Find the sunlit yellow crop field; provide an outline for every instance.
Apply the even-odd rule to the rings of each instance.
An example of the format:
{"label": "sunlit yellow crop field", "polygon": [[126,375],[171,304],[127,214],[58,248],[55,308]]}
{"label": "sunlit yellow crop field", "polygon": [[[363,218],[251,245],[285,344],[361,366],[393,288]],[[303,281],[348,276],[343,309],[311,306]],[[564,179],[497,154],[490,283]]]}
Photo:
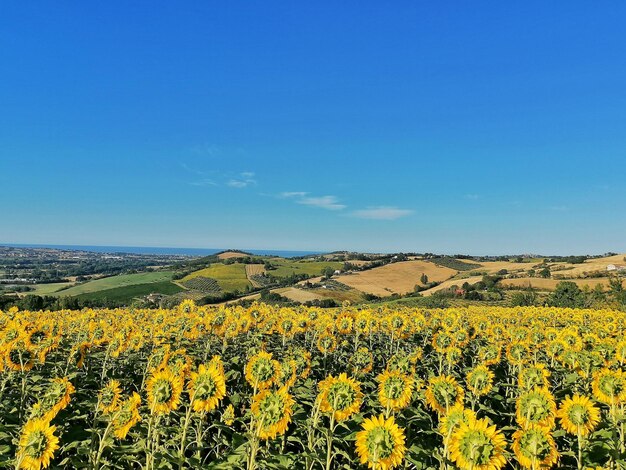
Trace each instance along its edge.
{"label": "sunlit yellow crop field", "polygon": [[497,470],[523,468],[535,469],[625,468],[626,345],[624,312],[549,308],[515,308],[477,307],[435,310],[342,307],[338,309],[251,307],[198,307],[186,300],[177,310],[99,310],[35,312],[11,310],[0,313],[0,466],[12,468],[104,468],[341,469],[376,468]]}

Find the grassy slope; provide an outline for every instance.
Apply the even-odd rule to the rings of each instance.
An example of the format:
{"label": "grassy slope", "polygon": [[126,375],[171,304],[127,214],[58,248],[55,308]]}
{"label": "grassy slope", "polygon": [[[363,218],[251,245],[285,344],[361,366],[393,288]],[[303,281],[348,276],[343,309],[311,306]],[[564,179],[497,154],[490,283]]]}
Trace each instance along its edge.
{"label": "grassy slope", "polygon": [[183,291],[181,287],[169,281],[163,281],[161,282],[152,282],[148,283],[131,285],[82,294],[77,297],[80,299],[98,300],[105,299],[115,301],[130,301],[134,298],[155,293],[170,295]]}
{"label": "grassy slope", "polygon": [[316,276],[321,275],[323,268],[330,266],[335,270],[343,268],[343,262],[329,262],[307,261],[294,261],[286,259],[272,259],[270,263],[277,268],[266,272],[275,277],[286,277],[295,274],[306,274],[312,276]]}
{"label": "grassy slope", "polygon": [[215,279],[218,283],[223,291],[228,292],[236,290],[243,290],[245,287],[250,285],[246,275],[245,265],[241,264],[234,264],[226,265],[216,263],[207,268],[194,272],[183,278],[183,282],[198,277],[203,277]]}
{"label": "grassy slope", "polygon": [[54,293],[60,289],[64,287],[68,287],[73,285],[73,283],[67,282],[61,282],[59,283],[39,284],[32,286],[34,290],[27,293],[27,294],[38,295],[50,295]]}
{"label": "grassy slope", "polygon": [[87,282],[61,291],[55,292],[56,296],[74,296],[82,294],[117,288],[122,287],[126,287],[134,285],[171,281],[173,275],[173,271],[160,271],[154,272],[133,274],[113,276]]}

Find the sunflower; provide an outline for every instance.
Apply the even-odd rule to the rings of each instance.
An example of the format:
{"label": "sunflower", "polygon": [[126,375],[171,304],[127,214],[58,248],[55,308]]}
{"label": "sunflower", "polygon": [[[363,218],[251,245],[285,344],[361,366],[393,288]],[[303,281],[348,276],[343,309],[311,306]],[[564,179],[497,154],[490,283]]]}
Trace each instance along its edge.
{"label": "sunflower", "polygon": [[431,344],[434,350],[442,354],[444,354],[447,349],[454,344],[454,338],[450,331],[442,330],[434,334]]}
{"label": "sunflower", "polygon": [[223,373],[215,366],[201,364],[196,372],[191,372],[191,378],[187,386],[188,391],[193,408],[197,412],[204,411],[208,412],[217,407],[226,394],[225,378]]}
{"label": "sunflower", "polygon": [[491,365],[495,365],[499,363],[501,359],[501,349],[500,345],[496,344],[490,343],[479,348],[477,354],[478,359],[487,366]]}
{"label": "sunflower", "polygon": [[320,352],[324,354],[331,353],[337,348],[337,341],[334,335],[329,333],[325,333],[320,335],[317,341],[317,347]]}
{"label": "sunflower", "polygon": [[281,386],[292,387],[296,381],[298,376],[297,371],[297,365],[295,359],[287,358],[279,362],[280,366],[280,377],[277,385]]}
{"label": "sunflower", "polygon": [[50,421],[62,410],[67,407],[71,399],[71,395],[75,392],[75,388],[69,380],[65,377],[52,379],[43,396],[40,400],[41,405],[41,409],[45,411],[44,419]]}
{"label": "sunflower", "polygon": [[395,422],[394,417],[390,417],[386,420],[382,414],[378,417],[366,418],[362,424],[362,430],[356,434],[356,451],[362,465],[367,464],[368,468],[376,470],[384,470],[391,469],[400,465],[403,461],[406,452],[404,431]]}
{"label": "sunflower", "polygon": [[229,404],[224,411],[221,418],[221,421],[228,426],[230,426],[233,424],[235,417],[235,413],[234,408],[232,404]]}
{"label": "sunflower", "polygon": [[373,356],[369,349],[365,347],[360,347],[355,354],[351,356],[350,361],[353,367],[354,373],[358,373],[365,374],[371,371],[373,367]]}
{"label": "sunflower", "polygon": [[426,401],[429,406],[440,414],[446,414],[452,406],[463,403],[464,393],[463,389],[452,376],[444,375],[431,378],[425,392]]}
{"label": "sunflower", "polygon": [[166,414],[178,407],[183,387],[183,379],[181,375],[175,374],[168,368],[154,372],[148,381],[146,387],[149,405],[151,413],[162,414]]}
{"label": "sunflower", "polygon": [[294,400],[285,387],[281,387],[278,391],[267,390],[263,390],[254,396],[251,408],[252,413],[256,419],[258,427],[257,430],[259,439],[272,439],[285,433],[291,418],[293,412]]}
{"label": "sunflower", "polygon": [[280,365],[277,360],[272,359],[272,354],[264,351],[261,351],[250,358],[245,368],[245,376],[247,381],[253,388],[260,389],[268,388],[279,380],[280,376]]}
{"label": "sunflower", "polygon": [[178,306],[178,312],[181,313],[193,313],[197,308],[195,302],[191,299],[184,299]]}
{"label": "sunflower", "polygon": [[539,363],[523,367],[518,374],[518,385],[521,390],[529,390],[538,387],[546,387],[549,385],[548,381],[548,377],[550,377],[550,373],[544,364]]}
{"label": "sunflower", "polygon": [[506,357],[510,364],[518,366],[523,364],[527,360],[530,355],[530,346],[525,342],[516,341],[509,344],[506,348]]}
{"label": "sunflower", "polygon": [[626,401],[626,374],[620,370],[612,370],[605,368],[595,373],[592,383],[592,389],[594,397],[599,401],[608,405],[616,405]]}
{"label": "sunflower", "polygon": [[466,380],[467,388],[476,396],[486,395],[492,389],[494,374],[486,365],[482,364],[476,367],[467,373]]}
{"label": "sunflower", "polygon": [[518,423],[523,429],[534,425],[550,429],[554,426],[554,420],[556,412],[556,405],[553,397],[549,391],[545,388],[535,387],[535,388],[520,395],[516,402],[516,419]]}
{"label": "sunflower", "polygon": [[464,408],[462,404],[457,404],[451,408],[447,414],[440,419],[439,426],[439,431],[445,439],[455,431],[462,422],[469,423],[472,419],[476,419],[476,414],[473,410]]}
{"label": "sunflower", "polygon": [[338,377],[329,376],[318,384],[319,388],[320,410],[325,413],[334,413],[334,419],[339,422],[346,419],[353,414],[359,411],[363,398],[359,383],[342,372]]}
{"label": "sunflower", "polygon": [[186,354],[186,349],[182,348],[174,351],[168,354],[165,358],[162,368],[169,368],[173,373],[187,375],[191,369],[192,364],[192,360],[190,356]]}
{"label": "sunflower", "polygon": [[586,436],[595,429],[600,420],[600,411],[588,397],[582,396],[577,394],[572,397],[568,397],[562,402],[556,416],[560,419],[561,425],[566,431],[574,435]]}
{"label": "sunflower", "polygon": [[411,375],[415,373],[415,365],[411,360],[411,356],[401,353],[396,353],[391,357],[387,363],[386,368],[387,371],[397,371],[406,375]]}
{"label": "sunflower", "polygon": [[533,425],[525,429],[517,430],[513,435],[513,441],[512,448],[517,459],[520,465],[524,468],[534,469],[538,468],[547,469],[555,465],[559,456],[555,443],[550,431],[543,427]]}
{"label": "sunflower", "polygon": [[59,439],[54,434],[57,426],[51,426],[47,420],[29,420],[23,427],[19,442],[19,446],[17,456],[18,463],[17,468],[29,470],[37,470],[48,467],[55,451],[59,448]]}
{"label": "sunflower", "polygon": [[12,342],[4,349],[4,358],[6,366],[13,371],[24,372],[29,371],[33,368],[34,364],[35,355],[34,351],[27,347],[24,343],[24,341],[18,339],[18,340]]}
{"label": "sunflower", "polygon": [[108,414],[117,410],[121,403],[121,396],[122,392],[119,381],[115,380],[110,380],[107,385],[106,385],[100,390],[98,398],[98,407],[103,413]]}
{"label": "sunflower", "polygon": [[506,464],[506,459],[503,454],[506,444],[506,440],[503,434],[497,430],[495,425],[491,425],[487,419],[472,419],[467,422],[461,422],[458,427],[453,433],[450,442],[450,454],[451,460],[455,462],[458,468],[462,470],[498,470]]}
{"label": "sunflower", "polygon": [[410,376],[403,374],[398,371],[386,371],[377,377],[379,384],[378,391],[379,401],[383,407],[395,411],[405,408],[409,405],[413,391],[415,381]]}
{"label": "sunflower", "polygon": [[298,348],[292,352],[292,356],[296,363],[296,371],[298,375],[301,379],[306,379],[310,373],[311,369],[311,353],[301,348]]}
{"label": "sunflower", "polygon": [[127,435],[131,428],[141,420],[141,417],[138,410],[141,400],[140,396],[135,391],[129,398],[122,402],[117,412],[112,416],[112,425],[115,436],[120,439],[124,439]]}
{"label": "sunflower", "polygon": [[352,330],[354,321],[351,315],[347,313],[343,313],[338,315],[335,321],[335,326],[339,334],[349,334]]}

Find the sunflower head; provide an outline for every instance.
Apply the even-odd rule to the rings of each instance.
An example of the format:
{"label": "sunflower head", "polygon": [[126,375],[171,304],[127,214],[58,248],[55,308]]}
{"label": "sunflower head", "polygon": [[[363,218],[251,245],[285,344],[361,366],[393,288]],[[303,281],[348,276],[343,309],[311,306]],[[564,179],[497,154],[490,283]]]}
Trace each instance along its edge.
{"label": "sunflower head", "polygon": [[350,361],[353,367],[354,373],[361,373],[365,374],[371,371],[373,366],[373,356],[369,349],[365,347],[360,347],[356,352],[351,358]]}
{"label": "sunflower head", "polygon": [[131,396],[122,402],[117,412],[112,415],[112,424],[114,435],[119,439],[124,439],[132,427],[141,420],[141,417],[138,410],[141,400],[140,396],[135,391]]}
{"label": "sunflower head", "polygon": [[620,370],[612,370],[605,368],[595,373],[592,384],[592,388],[594,396],[600,402],[610,405],[622,403],[626,401],[626,374]]}
{"label": "sunflower head", "polygon": [[203,411],[210,411],[217,407],[226,394],[225,376],[215,365],[208,365],[201,364],[196,372],[192,372],[190,380],[188,384],[188,390],[194,411],[198,412]]}
{"label": "sunflower head", "polygon": [[159,371],[154,372],[148,381],[146,387],[148,398],[148,403],[152,413],[161,414],[166,414],[177,408],[180,401],[180,397],[183,387],[183,377],[166,368]]}
{"label": "sunflower head", "polygon": [[110,380],[107,385],[106,385],[100,390],[98,404],[100,410],[106,414],[111,413],[117,410],[121,403],[121,396],[122,392],[119,381],[115,380]]}
{"label": "sunflower head", "polygon": [[290,422],[293,411],[294,400],[288,392],[286,388],[283,387],[276,391],[270,390],[263,390],[254,396],[251,409],[256,421],[256,428],[258,437],[262,439],[272,439],[279,435],[284,434]]}
{"label": "sunflower head", "polygon": [[322,412],[329,413],[333,413],[335,420],[340,421],[344,420],[353,414],[359,411],[363,398],[359,383],[342,372],[338,377],[329,376],[318,384],[319,390],[320,408]]}
{"label": "sunflower head", "polygon": [[486,365],[482,364],[469,371],[466,377],[467,388],[476,396],[481,396],[487,394],[492,389],[494,374]]}
{"label": "sunflower head", "polygon": [[395,411],[405,408],[409,405],[414,387],[414,379],[409,376],[396,371],[391,372],[387,371],[377,377],[379,384],[379,401],[383,407]]}
{"label": "sunflower head", "polygon": [[503,454],[506,443],[505,436],[485,419],[472,419],[467,422],[461,422],[456,430],[452,435],[450,442],[450,457],[456,463],[457,467],[463,470],[498,470],[506,464],[506,460]]}
{"label": "sunflower head", "polygon": [[572,398],[568,397],[562,402],[557,414],[563,428],[569,433],[576,435],[586,436],[595,429],[600,420],[600,411],[588,397],[576,394]]}
{"label": "sunflower head", "polygon": [[404,458],[406,452],[404,431],[395,423],[393,416],[386,420],[382,414],[378,417],[374,417],[365,419],[362,424],[362,430],[357,433],[356,438],[356,450],[362,465],[367,464],[368,468],[378,470],[384,470],[391,469],[400,465]]}
{"label": "sunflower head", "polygon": [[533,425],[528,428],[516,431],[513,435],[513,443],[512,447],[517,460],[523,468],[551,468],[558,461],[558,454],[554,440],[551,435],[549,430],[543,427]]}
{"label": "sunflower head", "polygon": [[235,413],[234,408],[232,404],[229,404],[224,411],[221,418],[221,421],[228,426],[232,425],[235,419]]}
{"label": "sunflower head", "polygon": [[24,425],[19,442],[18,454],[17,458],[20,463],[20,468],[31,470],[48,467],[55,451],[59,448],[58,444],[59,440],[54,434],[56,427],[51,425],[45,420],[30,420]]}
{"label": "sunflower head", "polygon": [[329,333],[325,333],[320,335],[317,341],[317,347],[320,352],[324,354],[331,353],[337,348],[337,341],[334,335]]}
{"label": "sunflower head", "polygon": [[462,388],[452,376],[443,375],[431,378],[425,391],[426,402],[431,408],[441,414],[446,414],[452,406],[463,402],[464,392]]}
{"label": "sunflower head", "polygon": [[440,433],[447,439],[458,427],[462,422],[469,423],[472,419],[476,419],[476,415],[474,411],[470,409],[465,409],[462,404],[457,404],[451,408],[447,414],[440,419],[439,428]]}
{"label": "sunflower head", "polygon": [[519,396],[516,402],[516,419],[518,423],[523,429],[534,425],[551,429],[554,425],[554,420],[556,412],[556,405],[553,397],[549,391],[545,388],[536,387],[532,390],[526,392]]}
{"label": "sunflower head", "polygon": [[548,387],[548,378],[551,374],[544,364],[539,363],[526,366],[521,369],[518,375],[518,384],[521,390],[527,390],[532,389],[535,387]]}
{"label": "sunflower head", "polygon": [[272,358],[272,354],[264,351],[260,351],[249,359],[245,369],[245,375],[246,379],[251,386],[258,389],[264,389],[269,387],[278,381],[280,376],[280,364]]}

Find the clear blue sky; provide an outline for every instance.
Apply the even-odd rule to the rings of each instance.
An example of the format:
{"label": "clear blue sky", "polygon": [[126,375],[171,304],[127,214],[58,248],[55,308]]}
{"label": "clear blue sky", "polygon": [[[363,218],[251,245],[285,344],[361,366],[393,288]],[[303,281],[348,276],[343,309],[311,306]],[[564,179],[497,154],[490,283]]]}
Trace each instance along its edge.
{"label": "clear blue sky", "polygon": [[473,254],[626,252],[626,2],[445,2],[315,1],[70,2],[57,0],[38,2],[1,2],[0,20],[0,242],[328,250],[467,252]]}

